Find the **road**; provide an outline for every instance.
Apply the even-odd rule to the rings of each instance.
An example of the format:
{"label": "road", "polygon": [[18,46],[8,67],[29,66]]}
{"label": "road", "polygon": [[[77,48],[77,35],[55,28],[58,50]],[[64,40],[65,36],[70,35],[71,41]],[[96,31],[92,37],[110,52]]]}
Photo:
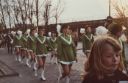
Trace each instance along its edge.
{"label": "road", "polygon": [[[46,61],[46,65],[45,69],[46,71],[45,75],[47,79],[48,80],[44,81],[39,80],[39,78],[34,76],[34,73],[32,69],[27,67],[25,64],[20,63],[16,61],[15,62],[14,55],[11,55],[7,54],[7,49],[3,48],[0,48],[0,61],[4,62],[7,65],[11,68],[20,75],[18,76],[12,76],[1,78],[0,79],[0,83],[57,83],[57,79],[59,75],[58,68],[59,67],[55,64],[51,64],[50,61],[50,56],[47,57]],[[86,60],[86,56],[83,55],[81,50],[78,50],[77,53],[78,62],[73,65],[71,74],[70,78],[71,77],[70,83],[80,83],[82,82],[81,75],[82,73],[83,75],[84,69],[84,63]],[[78,44],[78,48],[82,47],[81,46],[81,44]],[[63,81],[62,83],[64,83]]]}

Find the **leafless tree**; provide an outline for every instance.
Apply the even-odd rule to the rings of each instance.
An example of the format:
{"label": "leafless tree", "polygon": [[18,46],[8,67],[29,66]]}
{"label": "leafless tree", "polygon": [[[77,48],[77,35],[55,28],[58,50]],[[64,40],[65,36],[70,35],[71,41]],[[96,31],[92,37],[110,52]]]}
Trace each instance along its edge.
{"label": "leafless tree", "polygon": [[45,27],[47,27],[49,22],[50,14],[50,12],[51,0],[45,0],[44,4],[45,2],[44,7],[45,8],[43,12],[43,16],[45,24]]}
{"label": "leafless tree", "polygon": [[5,18],[5,14],[3,6],[3,4],[2,0],[0,0],[0,9],[1,13],[0,11],[1,15],[1,22],[3,25],[5,30],[7,28]]}
{"label": "leafless tree", "polygon": [[55,7],[53,12],[54,14],[53,15],[55,19],[55,23],[57,26],[58,22],[58,21],[61,15],[64,11],[64,2],[61,0],[57,0],[57,3]]}
{"label": "leafless tree", "polygon": [[128,28],[128,17],[127,19],[128,13],[128,8],[127,10],[128,6],[128,3],[127,5],[128,1],[128,0],[125,0],[121,1],[123,0],[119,0],[115,2],[113,2],[113,6],[117,13],[117,17],[121,19],[122,20],[117,21],[122,24],[126,27]]}
{"label": "leafless tree", "polygon": [[8,17],[9,23],[9,27],[11,30],[12,25],[11,18],[11,12],[12,14],[11,9],[10,1],[6,0],[4,0],[5,4],[3,7],[4,7],[4,9],[6,12],[9,18]]}

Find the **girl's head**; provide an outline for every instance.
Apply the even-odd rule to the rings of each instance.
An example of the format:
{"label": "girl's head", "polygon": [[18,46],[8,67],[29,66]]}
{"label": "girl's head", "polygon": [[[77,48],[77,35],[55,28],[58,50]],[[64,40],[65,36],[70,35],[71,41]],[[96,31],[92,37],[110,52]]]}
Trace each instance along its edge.
{"label": "girl's head", "polygon": [[91,33],[91,31],[92,31],[90,26],[86,26],[86,31],[85,29],[86,33]]}
{"label": "girl's head", "polygon": [[45,33],[45,28],[41,28],[41,30],[40,28],[38,32],[40,33],[38,34],[43,36]]}
{"label": "girl's head", "polygon": [[85,66],[85,70],[90,73],[92,73],[98,76],[98,77],[102,77],[107,74],[110,74],[119,69],[122,69],[121,58],[121,49],[120,45],[117,41],[110,37],[104,36],[102,37],[101,37],[95,40],[95,42],[93,44],[89,58]]}
{"label": "girl's head", "polygon": [[61,29],[61,32],[65,34],[71,34],[71,29],[69,25],[63,25]]}
{"label": "girl's head", "polygon": [[35,34],[36,32],[37,34],[37,29],[36,28],[32,28],[30,32],[30,34],[34,36]]}
{"label": "girl's head", "polygon": [[119,38],[122,34],[123,29],[121,24],[113,23],[109,25],[109,30],[110,34],[111,34]]}
{"label": "girl's head", "polygon": [[54,31],[52,31],[51,34],[52,37],[57,37],[57,33]]}

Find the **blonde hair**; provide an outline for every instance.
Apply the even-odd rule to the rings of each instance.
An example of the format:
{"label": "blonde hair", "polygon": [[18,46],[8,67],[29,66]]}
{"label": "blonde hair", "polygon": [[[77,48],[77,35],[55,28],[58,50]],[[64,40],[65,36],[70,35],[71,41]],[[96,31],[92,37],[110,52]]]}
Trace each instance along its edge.
{"label": "blonde hair", "polygon": [[[105,67],[102,63],[102,58],[101,57],[102,55],[106,44],[108,44],[112,46],[115,52],[119,52],[122,51],[121,47],[117,40],[116,40],[111,37],[105,36],[101,36],[103,37],[100,37],[95,40],[91,49],[91,52],[88,60],[85,64],[85,71],[89,73],[87,74],[95,75],[99,78],[97,79],[102,79],[104,76],[105,71],[106,73],[107,67]],[[120,62],[118,69],[121,70],[123,69],[121,61]]]}

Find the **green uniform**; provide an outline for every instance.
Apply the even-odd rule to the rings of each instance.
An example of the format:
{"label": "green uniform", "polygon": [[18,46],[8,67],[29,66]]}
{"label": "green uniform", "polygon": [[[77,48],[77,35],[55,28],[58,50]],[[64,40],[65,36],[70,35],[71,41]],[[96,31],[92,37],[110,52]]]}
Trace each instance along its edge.
{"label": "green uniform", "polygon": [[36,52],[37,56],[46,56],[46,55],[48,52],[46,44],[47,40],[46,36],[40,36],[40,34],[37,38],[37,47]]}
{"label": "green uniform", "polygon": [[26,49],[27,47],[27,35],[23,35],[21,41],[22,39],[22,48]]}
{"label": "green uniform", "polygon": [[28,46],[28,50],[30,50],[34,52],[35,54],[36,52],[36,37],[34,36],[29,36],[28,39],[28,43],[27,41]]}
{"label": "green uniform", "polygon": [[57,38],[55,37],[53,38],[52,36],[49,40],[49,46],[53,52],[57,47],[57,40],[56,42]]}
{"label": "green uniform", "polygon": [[84,34],[82,37],[83,48],[83,52],[87,52],[86,51],[91,49],[92,44],[94,40],[93,35],[91,34]]}
{"label": "green uniform", "polygon": [[70,36],[68,35],[64,36],[64,34],[60,34],[62,35],[58,36],[57,41],[57,57],[60,62],[60,63],[64,64],[68,64],[69,62],[69,64],[75,61],[76,59],[76,51],[74,46],[73,45],[73,41],[71,35]]}
{"label": "green uniform", "polygon": [[22,41],[21,40],[21,36],[16,35],[14,38],[14,43],[15,47],[21,47]]}

